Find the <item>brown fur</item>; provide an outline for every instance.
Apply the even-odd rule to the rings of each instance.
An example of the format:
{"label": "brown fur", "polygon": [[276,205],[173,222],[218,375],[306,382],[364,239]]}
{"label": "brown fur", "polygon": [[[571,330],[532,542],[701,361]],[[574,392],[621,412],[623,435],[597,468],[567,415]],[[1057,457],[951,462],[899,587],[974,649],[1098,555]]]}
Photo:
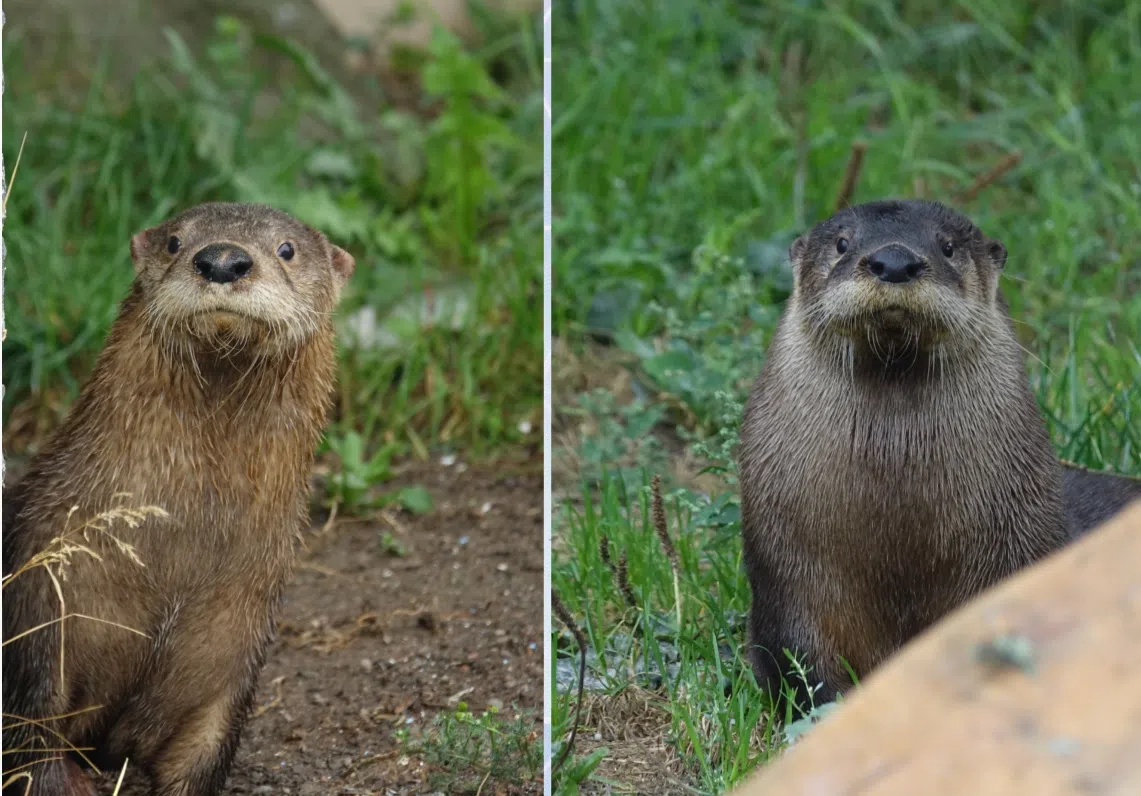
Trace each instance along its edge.
{"label": "brown fur", "polygon": [[[786,647],[808,664],[812,682],[823,682],[815,702],[826,701],[853,682],[840,657],[862,677],[915,634],[977,592],[1061,546],[1065,540],[1060,469],[1026,378],[1022,356],[997,284],[1007,254],[1000,243],[986,238],[967,218],[935,202],[875,202],[842,211],[797,240],[790,250],[796,273],[794,289],[743,415],[740,456],[744,557],[751,586],[750,649],[758,681],[778,697],[781,676],[796,688],[783,651]],[[891,244],[902,244],[927,266],[920,278],[904,284],[881,283],[869,270],[869,256]],[[838,253],[838,238],[847,238],[849,250]],[[949,258],[941,250],[948,241],[955,248]]]}
{"label": "brown fur", "polygon": [[[91,377],[67,418],[17,486],[5,495],[4,574],[10,576],[63,531],[116,506],[159,506],[169,515],[149,518],[136,528],[113,523],[110,533],[134,546],[142,565],[133,562],[107,536],[88,532],[86,542],[102,559],[75,553],[59,574],[67,608],[146,633],[146,637],[95,620],[72,618],[19,639],[4,649],[5,768],[42,760],[44,755],[9,753],[41,746],[94,746],[96,761],[118,766],[125,757],[148,774],[160,796],[212,796],[220,791],[228,772],[271,634],[274,610],[293,565],[295,540],[307,520],[307,479],[336,376],[331,312],[354,265],[351,256],[282,212],[260,206],[207,203],[134,237],[131,247],[138,274]],[[4,585],[3,626],[5,639],[59,616],[60,606],[46,569],[36,567]],[[253,257],[253,271],[229,285],[207,283],[190,262],[208,243],[239,244]],[[31,796],[86,792],[74,762],[36,762]],[[297,253],[288,263],[276,255],[277,247],[288,239]],[[50,733],[16,721],[14,715],[46,721]],[[183,242],[173,257],[166,247],[171,234]]]}

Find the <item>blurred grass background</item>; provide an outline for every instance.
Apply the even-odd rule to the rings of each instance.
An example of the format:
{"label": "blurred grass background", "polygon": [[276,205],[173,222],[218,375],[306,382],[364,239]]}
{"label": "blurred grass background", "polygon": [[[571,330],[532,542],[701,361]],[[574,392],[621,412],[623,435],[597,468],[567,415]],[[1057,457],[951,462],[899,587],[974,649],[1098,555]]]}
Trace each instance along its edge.
{"label": "blurred grass background", "polygon": [[[553,26],[556,444],[555,587],[589,639],[589,688],[575,751],[556,776],[556,790],[675,793],[720,793],[782,746],[788,736],[771,720],[741,654],[749,592],[741,567],[733,449],[740,409],[792,283],[785,256],[792,237],[831,213],[854,141],[868,144],[853,203],[892,196],[952,200],[1003,159],[1020,152],[1019,165],[958,206],[1011,251],[1002,286],[1028,353],[1028,373],[1060,455],[1092,467],[1141,474],[1141,2],[853,1],[648,0],[625,3],[576,0],[556,5]],[[566,632],[555,632],[560,651],[554,698],[556,751],[573,724],[577,646]],[[680,626],[671,567],[649,526],[648,479],[656,472],[665,475],[671,534],[679,552]]]}
{"label": "blurred grass background", "polygon": [[133,275],[128,249],[129,235],[204,200],[254,201],[275,205],[316,227],[353,253],[359,264],[340,307],[340,395],[329,437],[392,456],[420,454],[440,445],[484,457],[537,439],[541,412],[541,43],[537,21],[487,27],[477,49],[439,28],[423,56],[401,63],[390,81],[344,80],[342,63],[323,63],[295,39],[254,29],[235,18],[198,16],[195,47],[171,28],[153,29],[149,43],[157,59],[125,67],[123,53],[105,45],[89,61],[71,59],[57,40],[58,64],[45,61],[40,34],[16,20],[5,26],[3,152],[10,177],[25,134],[27,138],[6,210],[5,448],[9,454],[33,451],[65,412],[91,367]]}

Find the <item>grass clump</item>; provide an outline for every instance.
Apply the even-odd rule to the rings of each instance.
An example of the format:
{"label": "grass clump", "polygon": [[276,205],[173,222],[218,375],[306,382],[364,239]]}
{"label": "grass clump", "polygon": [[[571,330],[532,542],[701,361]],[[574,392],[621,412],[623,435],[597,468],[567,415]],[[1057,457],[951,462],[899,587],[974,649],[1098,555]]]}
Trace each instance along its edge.
{"label": "grass clump", "polygon": [[430,786],[443,792],[459,794],[496,793],[505,787],[514,788],[506,792],[531,792],[525,787],[541,785],[542,765],[542,742],[533,715],[521,714],[510,717],[502,715],[493,707],[476,715],[461,701],[454,710],[439,714],[421,737],[412,740],[405,729],[398,732],[398,738],[405,752],[418,758],[428,765]]}
{"label": "grass clump", "polygon": [[[588,639],[587,704],[647,690],[646,708],[668,715],[662,777],[648,792],[722,793],[775,753],[803,724],[773,722],[742,655],[749,595],[741,564],[734,450],[741,408],[792,284],[786,251],[793,237],[832,212],[854,147],[863,154],[860,178],[850,191],[852,203],[893,196],[953,201],[1011,252],[1002,285],[1028,356],[1028,375],[1060,456],[1091,467],[1141,475],[1141,240],[1139,83],[1141,3],[966,3],[950,8],[924,0],[817,3],[673,0],[619,6],[589,0],[556,7],[553,18],[555,351],[556,460],[571,463],[557,471],[552,584]],[[646,785],[597,716],[585,710],[573,755],[556,776],[556,789]],[[574,723],[577,644],[561,633],[553,715],[556,755]],[[673,567],[654,530],[651,478],[664,476],[664,502],[677,563]],[[647,732],[639,748],[649,754],[662,739]]]}

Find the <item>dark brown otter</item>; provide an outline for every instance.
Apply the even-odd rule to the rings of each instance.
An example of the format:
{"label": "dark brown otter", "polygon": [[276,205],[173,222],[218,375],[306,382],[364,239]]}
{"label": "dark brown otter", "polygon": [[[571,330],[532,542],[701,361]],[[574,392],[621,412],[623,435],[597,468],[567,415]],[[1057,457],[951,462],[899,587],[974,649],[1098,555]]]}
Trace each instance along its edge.
{"label": "dark brown otter", "polygon": [[968,218],[936,202],[882,201],[849,208],[824,221],[791,245],[795,286],[745,410],[741,433],[740,464],[744,558],[751,586],[750,649],[757,681],[779,698],[781,677],[804,696],[800,678],[789,671],[785,648],[809,666],[809,682],[823,684],[814,701],[827,701],[853,683],[845,664],[861,677],[913,636],[972,595],[1066,543],[1061,472],[1025,372],[1025,363],[997,283],[1007,255],[1002,243],[987,238]]}
{"label": "dark brown otter", "polygon": [[[354,267],[353,258],[319,233],[276,209],[254,205],[206,203],[134,236],[130,244],[137,275],[91,376],[67,418],[18,484],[4,495],[3,554],[3,678],[5,773],[27,770],[32,796],[67,796],[95,793],[88,776],[72,756],[46,750],[88,746],[95,763],[140,767],[161,796],[213,796],[225,782],[271,635],[275,608],[293,565],[295,541],[308,518],[307,479],[331,398],[336,368],[331,314]],[[11,789],[22,794],[28,782],[18,781]]]}
{"label": "dark brown otter", "polygon": [[1063,468],[1063,492],[1066,522],[1071,539],[1084,535],[1124,509],[1132,500],[1141,499],[1141,478],[1091,470],[1066,461]]}

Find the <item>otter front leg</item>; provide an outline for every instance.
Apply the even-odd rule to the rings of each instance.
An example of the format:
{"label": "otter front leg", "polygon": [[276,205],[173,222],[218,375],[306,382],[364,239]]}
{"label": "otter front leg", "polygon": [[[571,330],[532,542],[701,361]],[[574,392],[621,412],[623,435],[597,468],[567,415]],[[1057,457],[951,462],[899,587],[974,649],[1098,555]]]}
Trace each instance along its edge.
{"label": "otter front leg", "polygon": [[215,796],[220,793],[230,771],[242,731],[249,713],[256,687],[257,669],[253,670],[234,690],[211,701],[178,722],[178,727],[156,751],[149,771],[155,796]]}
{"label": "otter front leg", "polygon": [[767,614],[763,603],[758,603],[755,598],[750,612],[749,645],[750,660],[757,683],[773,702],[774,710],[783,718],[786,714],[791,696],[792,718],[807,712],[814,705],[820,705],[834,700],[840,691],[838,665],[833,665],[825,654],[810,644],[794,640],[793,634],[783,629],[773,616]]}
{"label": "otter front leg", "polygon": [[[758,686],[771,698],[775,712],[783,718],[787,715],[791,695],[792,719],[809,710],[811,706],[832,701],[842,687],[844,680],[840,664],[817,643],[813,626],[790,587],[781,581],[764,557],[750,551],[746,544],[745,559],[752,595],[749,617],[748,638],[749,657]],[[797,660],[795,666],[789,655]]]}

